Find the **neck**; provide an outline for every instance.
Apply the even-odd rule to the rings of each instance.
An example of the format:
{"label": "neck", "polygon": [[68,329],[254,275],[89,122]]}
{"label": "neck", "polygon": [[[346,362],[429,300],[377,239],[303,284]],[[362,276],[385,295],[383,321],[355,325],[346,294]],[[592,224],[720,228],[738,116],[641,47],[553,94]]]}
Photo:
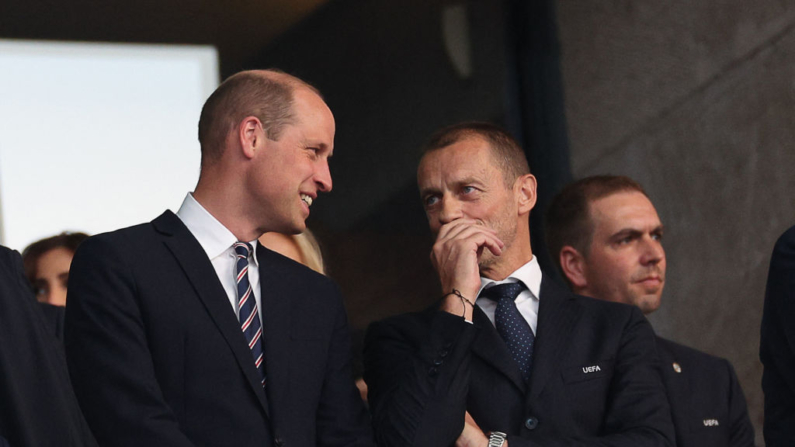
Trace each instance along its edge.
{"label": "neck", "polygon": [[251,224],[245,213],[245,207],[236,202],[235,198],[243,196],[234,189],[234,185],[220,184],[200,180],[193,194],[194,199],[208,212],[226,228],[240,241],[252,241],[261,236],[262,232],[258,230],[256,225]]}

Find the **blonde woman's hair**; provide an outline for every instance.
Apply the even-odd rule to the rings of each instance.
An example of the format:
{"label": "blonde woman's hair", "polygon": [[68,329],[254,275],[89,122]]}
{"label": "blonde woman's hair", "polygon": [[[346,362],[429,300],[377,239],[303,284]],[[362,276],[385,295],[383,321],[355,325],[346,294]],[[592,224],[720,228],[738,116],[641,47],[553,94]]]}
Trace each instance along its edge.
{"label": "blonde woman's hair", "polygon": [[320,273],[325,275],[324,263],[320,246],[317,240],[311,231],[307,228],[303,233],[295,235],[293,237],[304,259],[304,262],[306,266]]}

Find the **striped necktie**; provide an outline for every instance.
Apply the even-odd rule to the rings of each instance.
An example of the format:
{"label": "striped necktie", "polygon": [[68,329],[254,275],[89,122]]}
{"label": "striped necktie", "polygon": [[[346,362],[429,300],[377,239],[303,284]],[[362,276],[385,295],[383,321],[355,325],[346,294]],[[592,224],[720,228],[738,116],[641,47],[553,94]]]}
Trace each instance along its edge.
{"label": "striped necktie", "polygon": [[264,352],[262,338],[262,328],[256,303],[248,277],[248,258],[252,250],[251,244],[243,242],[236,242],[233,246],[237,256],[236,269],[237,275],[236,279],[238,299],[238,314],[241,327],[250,348],[255,364],[260,376],[263,387],[266,383],[266,377],[264,361]]}
{"label": "striped necktie", "polygon": [[495,325],[498,333],[505,342],[518,366],[525,381],[529,379],[532,366],[532,357],[534,341],[534,332],[516,307],[515,300],[519,293],[525,289],[524,284],[520,283],[507,283],[497,285],[484,289],[480,295],[498,303],[495,312]]}

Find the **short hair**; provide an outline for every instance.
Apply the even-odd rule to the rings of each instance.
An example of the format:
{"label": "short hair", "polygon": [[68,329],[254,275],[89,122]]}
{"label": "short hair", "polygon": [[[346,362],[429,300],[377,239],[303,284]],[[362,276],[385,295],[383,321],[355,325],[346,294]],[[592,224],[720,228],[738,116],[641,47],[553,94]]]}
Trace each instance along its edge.
{"label": "short hair", "polygon": [[503,174],[506,185],[512,186],[516,179],[523,175],[530,173],[530,168],[526,156],[519,143],[503,129],[493,124],[484,122],[465,122],[442,128],[433,134],[429,140],[422,148],[421,154],[423,157],[430,152],[445,148],[466,138],[479,137],[487,142],[497,166]]}
{"label": "short hair", "polygon": [[64,248],[74,253],[79,245],[90,236],[81,232],[62,232],[60,234],[33,242],[24,249],[22,253],[24,271],[28,281],[32,283],[36,278],[38,271],[38,261],[44,254],[54,249],[60,248]]}
{"label": "short hair", "polygon": [[278,70],[252,70],[240,72],[229,77],[212,93],[203,106],[198,124],[198,135],[201,148],[201,162],[202,166],[220,159],[223,153],[227,136],[245,117],[254,116],[259,119],[268,138],[275,141],[279,139],[285,126],[292,124],[295,119],[293,108],[295,87],[305,87],[320,95],[316,89],[302,80]]}
{"label": "short hair", "polygon": [[560,252],[564,246],[571,246],[584,256],[588,256],[593,237],[594,225],[590,211],[590,204],[597,200],[619,192],[635,191],[649,197],[641,185],[629,177],[612,175],[598,175],[581,179],[568,185],[553,199],[547,212],[545,225],[547,248],[561,274],[565,276],[560,264]]}

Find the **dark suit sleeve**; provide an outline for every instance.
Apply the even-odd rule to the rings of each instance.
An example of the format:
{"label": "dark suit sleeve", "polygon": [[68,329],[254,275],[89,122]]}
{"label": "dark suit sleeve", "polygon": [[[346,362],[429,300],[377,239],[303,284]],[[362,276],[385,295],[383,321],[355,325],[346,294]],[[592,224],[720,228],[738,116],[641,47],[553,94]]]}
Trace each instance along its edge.
{"label": "dark suit sleeve", "polygon": [[463,430],[469,377],[470,348],[478,329],[461,318],[439,310],[419,315],[408,315],[372,324],[367,332],[364,351],[365,380],[368,385],[369,400],[378,445],[385,447],[426,446],[441,447],[452,445]]}
{"label": "dark suit sleeve", "polygon": [[764,366],[762,385],[765,398],[765,410],[764,435],[766,444],[771,447],[795,445],[795,372],[795,309],[795,227],[791,227],[776,243],[770,264],[761,329],[761,339],[760,358]]}
{"label": "dark suit sleeve", "polygon": [[55,338],[47,331],[43,315],[23,274],[22,260],[18,253],[0,246],[0,445],[25,446],[77,446],[84,447],[96,445],[83,418],[70,385],[63,353]]}
{"label": "dark suit sleeve", "polygon": [[[675,446],[675,433],[668,401],[661,378],[655,336],[652,328],[639,309],[633,307],[630,318],[624,328],[616,358],[615,370],[605,420],[605,436],[601,438],[601,445],[620,446],[632,445],[639,446]],[[565,445],[591,445],[586,443]]]}
{"label": "dark suit sleeve", "polygon": [[730,379],[729,401],[730,435],[729,447],[750,447],[754,446],[755,438],[754,430],[748,412],[746,400],[735,371],[729,360],[723,360]]}
{"label": "dark suit sleeve", "polygon": [[317,421],[319,446],[373,446],[373,437],[366,411],[352,379],[350,333],[348,326],[346,314],[340,298],[334,317],[334,329],[330,346],[322,394],[319,401]]}
{"label": "dark suit sleeve", "polygon": [[134,271],[125,261],[118,244],[105,235],[91,238],[83,243],[75,255],[71,268],[66,312],[65,345],[69,370],[75,390],[88,422],[101,446],[171,446],[188,447],[192,445],[188,439],[180,430],[171,409],[166,405],[155,376],[140,307],[138,302]]}

